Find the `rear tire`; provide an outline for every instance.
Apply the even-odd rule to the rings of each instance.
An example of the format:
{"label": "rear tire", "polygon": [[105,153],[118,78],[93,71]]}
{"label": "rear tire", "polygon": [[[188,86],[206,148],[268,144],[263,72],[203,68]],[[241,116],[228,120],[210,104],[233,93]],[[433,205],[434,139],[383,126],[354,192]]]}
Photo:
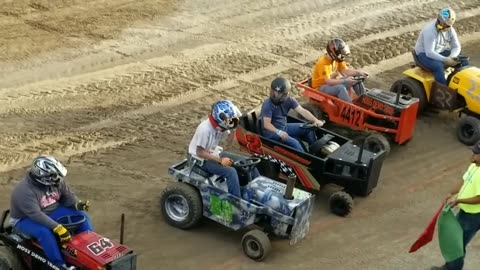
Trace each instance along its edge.
{"label": "rear tire", "polygon": [[381,150],[385,151],[385,153],[387,156],[390,152],[391,148],[390,144],[388,140],[384,135],[377,133],[372,133],[365,138],[365,149],[366,149],[374,153],[378,153]]}
{"label": "rear tire", "polygon": [[0,269],[3,270],[23,270],[25,269],[19,257],[8,248],[8,247],[0,245]]}
{"label": "rear tire", "polygon": [[245,255],[252,259],[256,261],[263,261],[269,254],[271,250],[271,243],[267,235],[263,232],[257,229],[253,229],[245,234],[242,238],[241,242],[243,251],[244,251]]}
{"label": "rear tire", "polygon": [[344,217],[351,213],[353,209],[353,204],[354,204],[352,196],[347,193],[348,192],[341,191],[337,191],[331,195],[329,199],[329,203],[330,211],[335,214],[339,216]]}
{"label": "rear tire", "polygon": [[[306,104],[302,104],[301,106],[308,111],[314,116],[318,119],[321,120],[325,118],[324,115],[324,114],[321,109],[317,105],[310,103],[304,103]],[[306,120],[301,116],[299,116],[301,119]]]}
{"label": "rear tire", "polygon": [[398,88],[401,88],[401,94],[417,98],[419,99],[419,103],[418,114],[422,113],[427,107],[429,102],[427,98],[425,90],[422,83],[412,78],[404,78],[397,81],[391,86],[390,91],[397,93]]}
{"label": "rear tire", "polygon": [[456,131],[458,140],[464,144],[469,146],[473,145],[479,141],[480,141],[480,120],[472,116],[466,116],[468,117],[461,118],[458,122]]}
{"label": "rear tire", "polygon": [[164,190],[161,197],[161,211],[167,223],[175,227],[186,230],[191,228],[197,225],[203,215],[203,205],[201,196],[196,188],[185,183],[177,182],[168,185]]}

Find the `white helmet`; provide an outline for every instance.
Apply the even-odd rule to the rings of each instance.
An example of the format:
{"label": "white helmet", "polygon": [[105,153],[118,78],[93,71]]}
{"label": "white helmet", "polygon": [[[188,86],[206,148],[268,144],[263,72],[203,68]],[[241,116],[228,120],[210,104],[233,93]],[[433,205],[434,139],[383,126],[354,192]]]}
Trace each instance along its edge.
{"label": "white helmet", "polygon": [[31,166],[30,173],[33,179],[43,185],[49,186],[54,185],[58,185],[64,178],[67,174],[67,170],[60,161],[51,156],[47,155],[40,155],[34,159]]}

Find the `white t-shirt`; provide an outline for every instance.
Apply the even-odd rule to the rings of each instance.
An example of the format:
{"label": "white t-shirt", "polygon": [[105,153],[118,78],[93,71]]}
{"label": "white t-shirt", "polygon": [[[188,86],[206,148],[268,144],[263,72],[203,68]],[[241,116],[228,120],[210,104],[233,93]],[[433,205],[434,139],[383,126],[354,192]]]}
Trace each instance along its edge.
{"label": "white t-shirt", "polygon": [[230,133],[230,131],[226,131],[222,132],[221,130],[214,128],[208,118],[200,123],[196,130],[194,135],[189,145],[189,154],[198,159],[203,161],[203,159],[197,156],[196,153],[197,146],[200,146],[211,153],[213,153],[220,142],[226,139]]}

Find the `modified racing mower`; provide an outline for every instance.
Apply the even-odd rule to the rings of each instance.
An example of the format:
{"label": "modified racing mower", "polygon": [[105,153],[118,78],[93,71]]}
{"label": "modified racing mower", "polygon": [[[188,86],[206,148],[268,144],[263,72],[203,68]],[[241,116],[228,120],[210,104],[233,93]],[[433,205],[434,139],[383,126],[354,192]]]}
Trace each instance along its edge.
{"label": "modified racing mower", "polygon": [[[123,227],[124,217],[122,214],[122,227],[120,244],[94,232],[84,232],[75,234],[76,229],[85,221],[85,217],[80,215],[69,216],[60,217],[57,221],[65,227],[72,234],[72,238],[68,243],[60,244],[60,249],[68,265],[74,266],[79,270],[135,270],[137,257],[133,250],[122,244],[123,242]],[[5,210],[2,215],[0,222],[0,270],[61,270],[61,268],[55,265],[47,259],[40,244],[37,240],[23,234],[8,224],[9,210]]]}
{"label": "modified racing mower", "polygon": [[292,173],[298,176],[297,186],[301,189],[316,193],[328,185],[334,185],[340,188],[330,196],[329,203],[330,209],[335,215],[344,216],[349,214],[353,207],[353,196],[368,196],[377,185],[380,173],[386,154],[384,150],[373,152],[365,148],[363,143],[357,146],[350,139],[323,128],[317,128],[295,117],[287,115],[287,123],[303,123],[304,128],[314,129],[318,140],[309,146],[302,140],[305,152],[299,151],[282,143],[267,138],[261,135],[261,124],[256,111],[252,110],[241,117],[235,135],[240,145],[242,150],[262,158],[262,162],[257,166],[261,174],[281,182],[287,181],[288,175]]}
{"label": "modified racing mower", "polygon": [[424,112],[428,107],[436,109],[458,112],[460,117],[464,114],[467,116],[460,119],[457,126],[457,137],[459,141],[467,145],[472,145],[480,140],[480,68],[469,65],[469,57],[463,56],[458,57],[459,64],[454,67],[450,67],[446,69],[445,74],[447,80],[447,84],[450,90],[432,87],[435,81],[432,72],[418,61],[415,51],[412,52],[414,63],[411,68],[402,72],[406,77],[394,82],[391,88],[391,92],[399,92],[419,99],[419,112]]}
{"label": "modified racing mower", "polygon": [[[334,130],[331,124],[348,128],[354,131],[361,131],[360,139],[365,139],[366,148],[371,151],[376,152],[383,149],[387,154],[390,152],[390,141],[400,145],[404,144],[410,140],[414,133],[415,126],[418,107],[418,99],[407,96],[400,93],[393,93],[374,88],[370,89],[366,89],[365,94],[353,98],[353,104],[318,90],[311,87],[311,79],[307,79],[298,83],[297,86],[303,90],[302,95],[308,99],[308,103],[301,105],[319,119],[324,119],[327,121],[325,127]],[[361,84],[366,79],[364,76],[358,76],[353,78]]]}
{"label": "modified racing mower", "polygon": [[295,244],[306,236],[309,230],[309,222],[314,204],[315,196],[308,192],[294,188],[296,176],[291,174],[287,185],[262,176],[251,179],[250,172],[261,162],[260,158],[254,157],[237,160],[233,165],[239,174],[242,198],[229,194],[225,178],[207,173],[200,165],[202,161],[190,157],[169,168],[169,173],[177,180],[165,188],[161,197],[161,210],[166,222],[175,227],[182,229],[189,229],[197,225],[202,217],[208,218],[236,231],[242,229],[248,229],[240,242],[245,255],[256,261],[262,261],[267,257],[271,250],[269,235],[290,239],[290,245]]}

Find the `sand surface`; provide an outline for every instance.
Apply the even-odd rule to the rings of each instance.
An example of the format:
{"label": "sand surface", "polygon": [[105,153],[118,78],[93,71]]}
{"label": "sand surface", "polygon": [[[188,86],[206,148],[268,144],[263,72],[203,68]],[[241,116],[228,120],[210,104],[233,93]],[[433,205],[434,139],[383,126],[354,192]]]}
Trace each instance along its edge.
{"label": "sand surface", "polygon": [[[456,27],[468,55],[480,67],[480,53],[476,45],[480,39],[480,3],[476,0],[455,1],[323,0],[272,0],[268,1],[248,0],[133,1],[125,0],[28,0],[4,1],[0,8],[0,175],[1,208],[7,208],[11,189],[33,157],[42,152],[56,155],[69,166],[68,180],[81,198],[92,200],[91,215],[97,231],[118,240],[120,215],[126,213],[126,243],[138,251],[140,270],[177,269],[250,269],[373,269],[425,269],[442,261],[436,241],[414,254],[408,254],[409,247],[421,232],[454,182],[459,180],[468,163],[470,151],[455,139],[455,115],[443,113],[434,117],[422,116],[418,121],[414,138],[408,145],[394,148],[382,171],[379,187],[366,199],[358,198],[352,216],[341,218],[328,213],[325,196],[319,195],[309,236],[297,246],[289,247],[285,241],[274,241],[274,252],[265,262],[255,263],[244,256],[240,247],[241,233],[232,233],[211,221],[196,230],[182,231],[166,225],[160,214],[158,203],[160,192],[171,179],[167,174],[168,166],[183,158],[185,148],[199,120],[205,116],[212,101],[221,98],[232,99],[243,111],[258,106],[267,94],[270,81],[279,74],[298,81],[308,76],[315,61],[322,54],[327,38],[340,35],[352,46],[352,66],[368,70],[373,75],[367,86],[388,89],[412,61],[410,53],[419,30],[441,7],[449,5],[457,11]],[[480,240],[475,239],[469,247],[466,270],[474,270],[480,263]]]}

